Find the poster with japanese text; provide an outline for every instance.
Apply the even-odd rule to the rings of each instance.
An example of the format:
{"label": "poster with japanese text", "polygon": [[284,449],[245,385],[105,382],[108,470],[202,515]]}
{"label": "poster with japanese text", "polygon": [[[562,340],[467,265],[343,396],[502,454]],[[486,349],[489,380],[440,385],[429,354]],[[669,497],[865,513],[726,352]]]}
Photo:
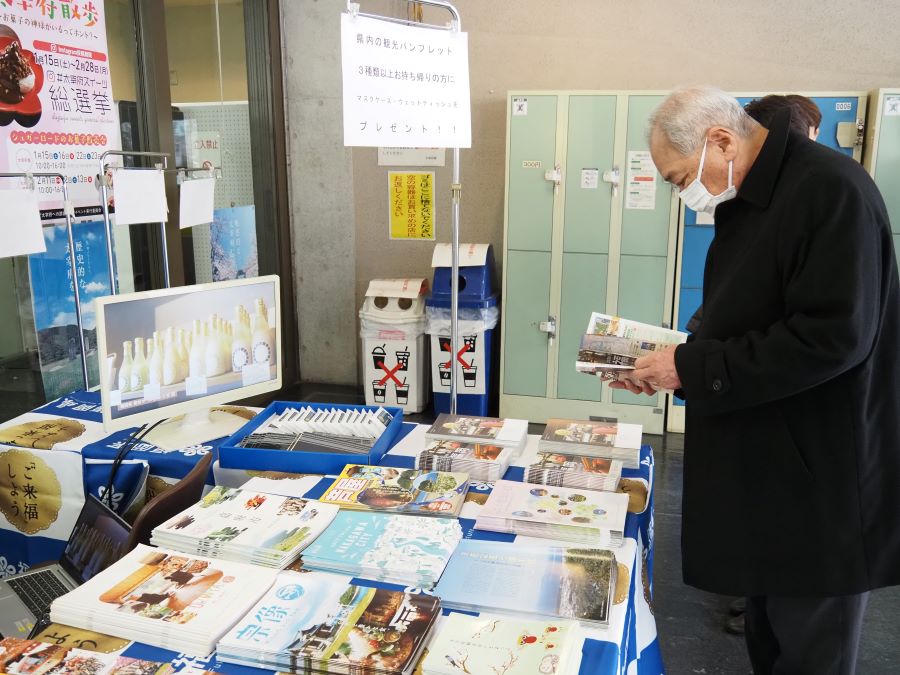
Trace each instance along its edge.
{"label": "poster with japanese text", "polygon": [[390,239],[427,240],[433,241],[435,237],[434,189],[435,172],[388,172],[390,227]]}
{"label": "poster with japanese text", "polygon": [[[84,1],[64,0],[0,0],[0,142],[6,149],[0,153],[0,172],[60,173],[64,176],[78,216],[99,214],[99,199],[95,180],[100,156],[105,150],[118,148],[118,130],[111,88],[103,0]],[[62,192],[59,178],[36,178],[36,187],[44,220],[61,218]]]}
{"label": "poster with japanese text", "polygon": [[251,205],[214,209],[214,222],[210,225],[212,281],[220,281],[255,277],[259,276],[256,230],[255,206]]}
{"label": "poster with japanese text", "polygon": [[[29,256],[28,263],[36,334],[45,396],[51,399],[84,387],[81,359],[81,347],[78,339],[73,281],[69,255],[69,247],[65,224],[46,226],[43,231],[47,249],[46,253]],[[91,386],[99,383],[96,344],[96,321],[92,302],[94,298],[109,295],[109,268],[106,247],[106,233],[103,221],[76,222],[73,227],[73,234],[83,329],[88,358],[88,368]]]}
{"label": "poster with japanese text", "polygon": [[341,29],[344,141],[345,146],[390,147],[471,148],[471,119],[467,33],[413,25],[402,25],[382,20],[344,13],[342,17]]}

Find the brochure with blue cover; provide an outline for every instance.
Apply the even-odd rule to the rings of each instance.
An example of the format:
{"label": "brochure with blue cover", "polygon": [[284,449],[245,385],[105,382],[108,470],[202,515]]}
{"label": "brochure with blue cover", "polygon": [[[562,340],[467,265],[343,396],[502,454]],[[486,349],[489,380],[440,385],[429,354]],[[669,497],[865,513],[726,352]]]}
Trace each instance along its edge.
{"label": "brochure with blue cover", "polygon": [[457,520],[419,516],[341,510],[329,526],[303,553],[303,563],[305,568],[336,572],[373,580],[430,588],[440,576],[462,536],[462,530]]}
{"label": "brochure with blue cover", "polygon": [[608,624],[612,596],[615,586],[617,566],[613,553],[605,549],[528,546],[511,543],[464,540],[458,546],[434,591],[441,599],[444,607],[468,611],[486,611],[490,610],[576,619],[604,626]]}

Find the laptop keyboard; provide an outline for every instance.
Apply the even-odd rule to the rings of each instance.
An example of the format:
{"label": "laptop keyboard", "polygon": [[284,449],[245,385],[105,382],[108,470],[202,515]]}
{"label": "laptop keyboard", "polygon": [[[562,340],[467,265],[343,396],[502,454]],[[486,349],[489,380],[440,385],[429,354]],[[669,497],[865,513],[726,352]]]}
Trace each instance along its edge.
{"label": "laptop keyboard", "polygon": [[49,611],[52,601],[72,590],[66,587],[51,570],[45,571],[5,580],[13,590],[26,605],[36,618],[39,618]]}

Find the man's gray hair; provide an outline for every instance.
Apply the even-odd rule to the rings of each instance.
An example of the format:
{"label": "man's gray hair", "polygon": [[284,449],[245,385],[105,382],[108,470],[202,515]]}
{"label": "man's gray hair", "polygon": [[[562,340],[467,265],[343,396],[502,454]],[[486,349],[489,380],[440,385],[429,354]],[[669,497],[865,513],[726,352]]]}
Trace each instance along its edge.
{"label": "man's gray hair", "polygon": [[749,137],[758,125],[746,112],[734,97],[719,89],[711,86],[691,86],[677,89],[668,95],[650,116],[648,128],[648,140],[656,129],[664,136],[675,150],[685,156],[695,153],[701,146],[707,131],[714,126],[722,126],[745,138]]}

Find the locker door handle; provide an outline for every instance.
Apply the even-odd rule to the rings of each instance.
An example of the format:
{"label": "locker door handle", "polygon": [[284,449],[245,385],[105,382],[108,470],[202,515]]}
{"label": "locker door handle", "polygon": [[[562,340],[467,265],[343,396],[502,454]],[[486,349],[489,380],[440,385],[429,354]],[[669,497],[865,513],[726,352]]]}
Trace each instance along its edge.
{"label": "locker door handle", "polygon": [[556,336],[557,326],[556,317],[552,316],[549,316],[547,321],[540,322],[539,326],[539,330],[548,334],[548,342],[551,346]]}
{"label": "locker door handle", "polygon": [[612,189],[612,195],[614,199],[617,196],[618,188],[621,182],[621,175],[619,166],[614,166],[611,170],[603,171],[602,180],[610,184]]}
{"label": "locker door handle", "polygon": [[554,196],[558,196],[559,187],[562,181],[562,173],[560,164],[556,164],[554,169],[545,171],[544,177],[547,182],[553,182]]}

